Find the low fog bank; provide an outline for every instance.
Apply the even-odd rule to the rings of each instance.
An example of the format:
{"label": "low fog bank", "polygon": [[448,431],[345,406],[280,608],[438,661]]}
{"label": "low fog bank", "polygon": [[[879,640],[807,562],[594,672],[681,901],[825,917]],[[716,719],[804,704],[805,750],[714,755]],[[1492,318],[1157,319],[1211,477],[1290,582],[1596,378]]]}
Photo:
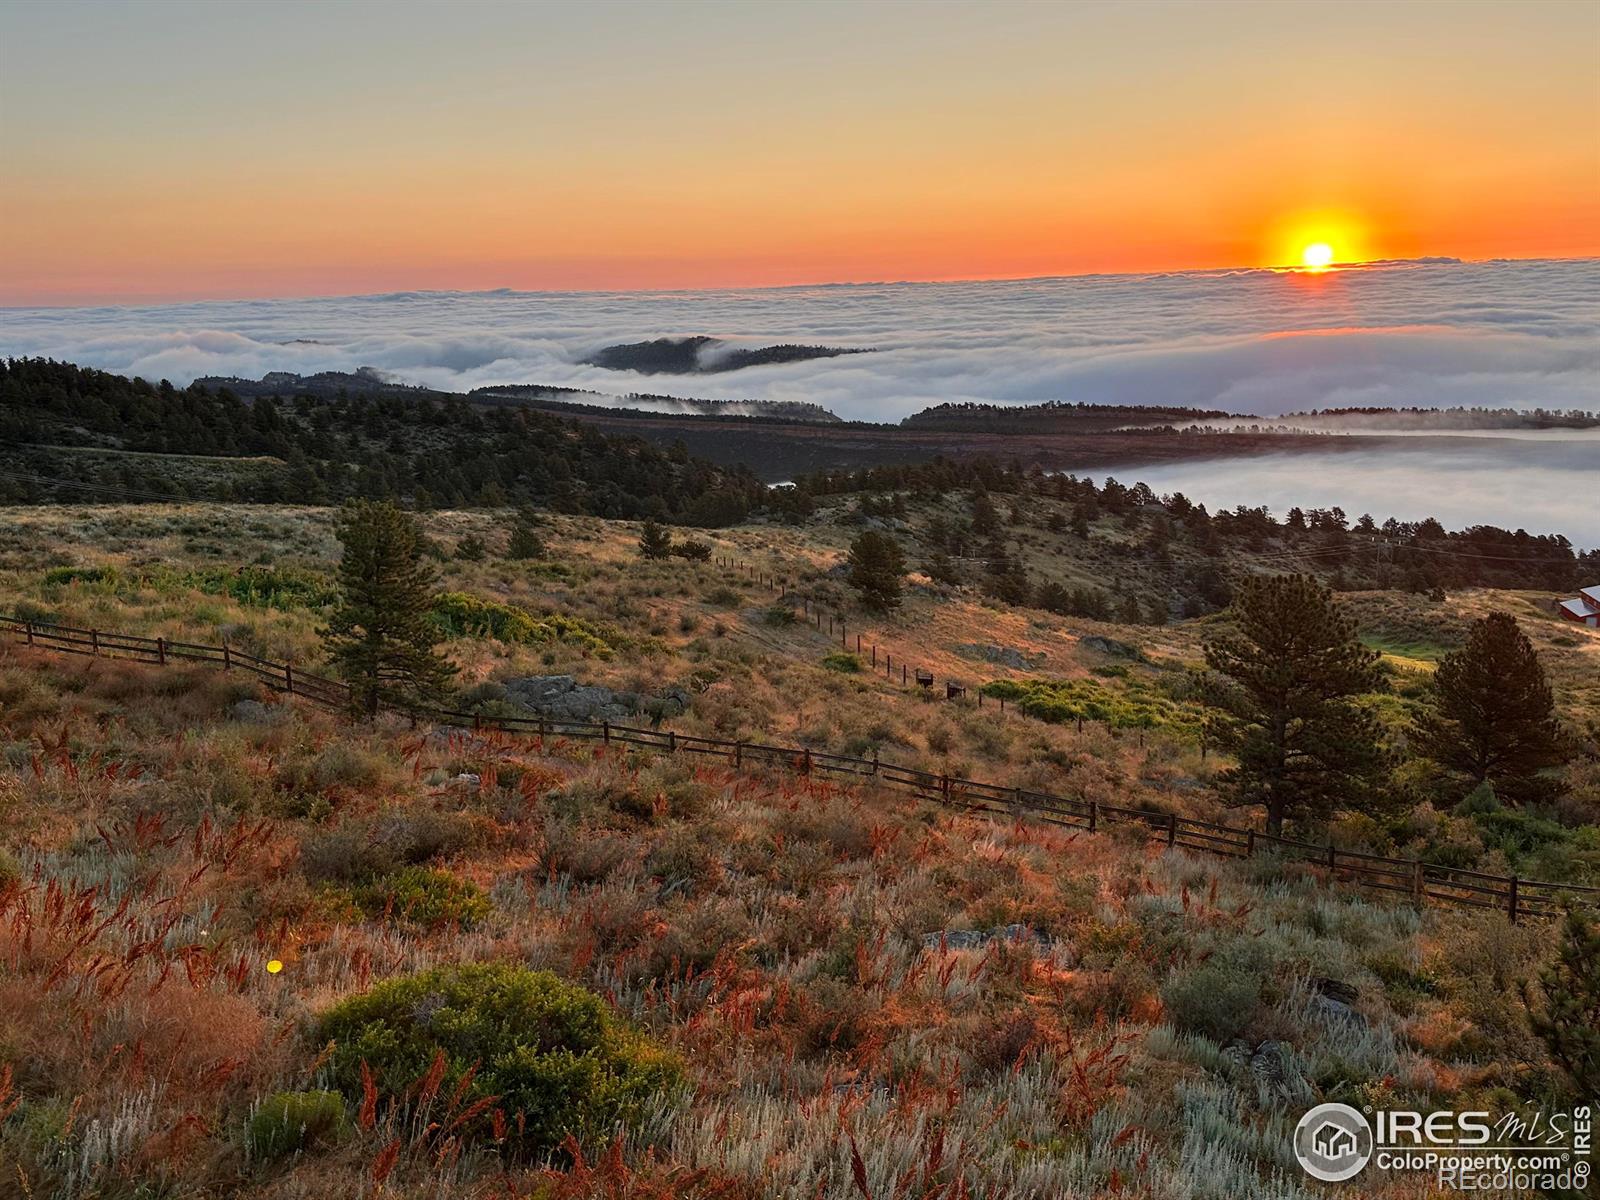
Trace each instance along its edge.
{"label": "low fog bank", "polygon": [[1345,451],[1338,453],[1290,453],[1111,469],[1108,473],[1127,483],[1142,480],[1160,494],[1180,491],[1211,509],[1266,505],[1280,519],[1291,507],[1342,507],[1352,520],[1368,512],[1381,524],[1389,516],[1413,522],[1432,515],[1453,530],[1483,523],[1536,534],[1565,534],[1579,550],[1600,548],[1600,506],[1595,503],[1595,481],[1600,478],[1600,439],[1548,445],[1482,443],[1448,450]]}
{"label": "low fog bank", "polygon": [[[543,384],[622,394],[639,391],[722,400],[796,401],[817,404],[845,417],[889,422],[939,402],[1036,403],[1048,400],[1192,406],[1259,415],[1347,407],[1593,408],[1600,393],[1600,260],[1406,265],[1314,275],[1253,271],[948,284],[890,284],[689,293],[415,293],[335,299],[203,303],[146,308],[11,309],[0,322],[0,355],[37,354],[183,385],[198,376],[377,368],[405,381],[453,391],[514,384]],[[582,361],[605,345],[692,334],[724,337],[732,349],[796,342],[877,349],[873,354],[766,365],[680,379],[599,368]]]}

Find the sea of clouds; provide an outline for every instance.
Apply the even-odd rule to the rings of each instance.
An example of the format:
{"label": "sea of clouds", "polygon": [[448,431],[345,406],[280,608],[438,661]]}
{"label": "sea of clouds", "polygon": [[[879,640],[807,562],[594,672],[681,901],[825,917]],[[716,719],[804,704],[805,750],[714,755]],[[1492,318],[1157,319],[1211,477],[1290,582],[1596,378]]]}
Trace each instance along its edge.
{"label": "sea of clouds", "polygon": [[[377,368],[403,381],[462,391],[485,384],[542,383],[621,393],[644,391],[690,397],[809,401],[848,417],[891,421],[943,400],[1024,403],[1049,400],[1197,406],[1260,415],[1345,406],[1457,406],[1600,409],[1600,259],[1540,262],[1394,263],[1316,275],[1248,271],[933,284],[900,283],[694,292],[604,293],[407,293],[341,298],[208,302],[157,306],[0,310],[0,355],[42,355],[181,385],[198,376]],[[608,371],[581,363],[594,350],[613,343],[704,333],[755,346],[790,341],[876,349],[876,353],[685,377]]]}
{"label": "sea of clouds", "polygon": [[[145,307],[0,310],[0,355],[41,355],[181,385],[201,375],[240,376],[374,367],[400,380],[450,390],[519,383],[576,386],[615,396],[637,391],[686,397],[807,401],[849,418],[893,420],[942,401],[1028,403],[1048,400],[1193,406],[1263,416],[1334,407],[1453,407],[1600,409],[1600,259],[1539,262],[1393,263],[1317,275],[1248,271],[933,284],[904,283],[691,292],[607,293],[406,293],[343,298],[211,302]],[[1479,523],[1567,534],[1579,547],[1600,547],[1594,480],[1600,477],[1600,438],[1591,433],[1420,445],[1404,452],[1280,455],[1118,470],[1214,505],[1330,505],[1407,519],[1436,514],[1455,527]],[[874,348],[874,353],[689,376],[640,375],[585,366],[581,360],[608,344],[705,333],[752,346],[791,342]]]}

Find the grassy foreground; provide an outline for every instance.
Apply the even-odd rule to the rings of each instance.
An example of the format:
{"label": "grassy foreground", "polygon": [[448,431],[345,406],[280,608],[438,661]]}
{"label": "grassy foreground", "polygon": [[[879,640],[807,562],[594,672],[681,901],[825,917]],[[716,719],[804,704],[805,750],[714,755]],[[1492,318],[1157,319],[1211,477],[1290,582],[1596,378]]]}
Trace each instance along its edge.
{"label": "grassy foreground", "polygon": [[[1520,987],[1546,955],[1548,931],[1478,915],[1377,903],[1328,887],[1315,869],[1261,859],[1239,867],[1105,836],[991,823],[866,788],[524,739],[366,723],[280,701],[233,675],[47,656],[0,646],[0,1157],[22,1194],[42,1197],[689,1196],[1317,1196],[1293,1163],[1288,1133],[1314,1100],[1428,1108],[1549,1108],[1560,1082],[1524,1019]],[[936,701],[825,659],[827,638],[770,615],[770,597],[703,564],[638,562],[633,526],[567,517],[551,521],[547,560],[444,563],[446,588],[478,600],[449,646],[465,689],[510,676],[561,672],[647,694],[681,686],[693,699],[671,727],[946,764],[953,771],[1207,816],[1207,762],[1182,719],[1182,674],[1196,656],[1197,626],[1117,627],[917,590],[895,620],[861,625],[879,645],[969,684],[1048,677],[1096,688],[1124,706],[1155,695],[1171,718],[1149,727],[1059,724]],[[337,1004],[386,980],[466,961],[527,965],[589,989],[683,1070],[615,1136],[601,1129],[546,1162],[522,1160],[447,1120],[407,1116],[426,1078],[344,1083],[322,1020]],[[0,516],[0,608],[71,623],[212,640],[314,666],[322,592],[335,550],[326,511],[196,508],[9,510]],[[1445,621],[1423,621],[1407,597],[1357,598],[1400,673],[1426,671],[1429,650],[1417,634],[1519,597],[1464,595]],[[718,535],[718,552],[817,571],[822,595],[844,533],[757,526]],[[1595,704],[1591,639],[1551,664],[1569,712]],[[426,524],[446,552],[467,534],[493,535],[489,516],[436,513]],[[1353,1196],[1426,1195],[1369,1173]],[[484,603],[516,606],[522,620],[489,630]],[[1537,623],[1542,646],[1571,633]]]}

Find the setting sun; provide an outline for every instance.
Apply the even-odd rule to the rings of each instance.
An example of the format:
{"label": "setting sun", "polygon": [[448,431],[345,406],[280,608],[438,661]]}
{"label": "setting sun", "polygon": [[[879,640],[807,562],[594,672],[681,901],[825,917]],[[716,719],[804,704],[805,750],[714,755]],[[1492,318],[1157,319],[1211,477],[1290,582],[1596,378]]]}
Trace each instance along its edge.
{"label": "setting sun", "polygon": [[1302,264],[1308,269],[1315,271],[1325,270],[1334,260],[1334,252],[1331,246],[1325,242],[1317,242],[1305,246],[1302,252]]}

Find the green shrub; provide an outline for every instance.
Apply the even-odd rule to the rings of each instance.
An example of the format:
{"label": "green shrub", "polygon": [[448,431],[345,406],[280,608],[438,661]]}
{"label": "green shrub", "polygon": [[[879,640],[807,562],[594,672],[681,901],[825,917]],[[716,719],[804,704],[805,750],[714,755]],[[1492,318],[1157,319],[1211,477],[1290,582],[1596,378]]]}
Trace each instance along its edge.
{"label": "green shrub", "polygon": [[75,583],[92,584],[105,584],[114,588],[120,582],[121,576],[115,566],[90,567],[64,566],[50,569],[45,573],[44,582],[48,585],[70,585]]}
{"label": "green shrub", "polygon": [[797,617],[793,609],[785,605],[775,604],[765,610],[763,616],[765,623],[771,626],[782,626],[793,625],[797,623]]}
{"label": "green shrub", "polygon": [[480,888],[443,870],[412,865],[349,889],[349,900],[360,913],[371,920],[386,916],[424,925],[456,925],[469,928],[486,918],[492,910],[491,904]]}
{"label": "green shrub", "polygon": [[[654,1098],[677,1091],[684,1073],[677,1058],[611,1012],[599,997],[548,972],[496,963],[447,966],[388,981],[331,1008],[319,1023],[319,1038],[336,1043],[327,1068],[335,1085],[351,1097],[362,1095],[361,1065],[365,1062],[390,1104],[405,1104],[404,1091],[427,1072],[437,1054],[443,1054],[445,1073],[438,1095],[448,1097],[470,1069],[474,1072],[460,1104],[491,1096],[506,1118],[507,1144],[515,1152],[533,1157],[557,1148],[569,1134],[582,1140],[634,1121]],[[462,1129],[465,1136],[482,1135],[491,1124],[486,1116]]]}
{"label": "green shrub", "polygon": [[349,1124],[344,1098],[336,1092],[328,1091],[277,1092],[262,1100],[247,1122],[245,1133],[246,1148],[252,1160],[270,1162],[304,1150],[336,1144],[349,1132]]}
{"label": "green shrub", "polygon": [[983,685],[983,694],[1016,703],[1024,713],[1051,723],[1070,723],[1079,719],[1106,723],[1117,728],[1145,728],[1166,727],[1197,734],[1201,718],[1195,704],[1176,701],[1139,680],[1119,680],[1115,688],[1095,677],[1065,680],[1031,679],[1018,681],[1000,680]]}
{"label": "green shrub", "polygon": [[720,608],[733,609],[737,608],[743,603],[744,597],[736,590],[730,587],[723,586],[711,590],[705,594],[704,599],[707,604]]}
{"label": "green shrub", "polygon": [[824,657],[822,661],[823,668],[843,674],[859,674],[863,669],[862,660],[856,655],[851,653],[835,652]]}
{"label": "green shrub", "polygon": [[544,644],[559,642],[578,646],[583,652],[608,660],[615,651],[608,634],[586,621],[560,614],[538,616],[518,607],[460,592],[449,592],[436,597],[433,604],[433,618],[445,634],[454,637],[490,637],[503,641],[522,644]]}
{"label": "green shrub", "polygon": [[275,609],[318,608],[334,603],[337,598],[337,589],[330,579],[318,573],[292,568],[251,565],[234,570],[215,568],[186,572],[182,580],[205,594],[225,594],[242,604]]}
{"label": "green shrub", "polygon": [[1240,967],[1216,962],[1209,962],[1174,974],[1163,988],[1162,997],[1168,1018],[1175,1027],[1184,1032],[1202,1035],[1221,1045],[1226,1045],[1240,1035],[1251,1022],[1260,997],[1263,980],[1259,974]]}

